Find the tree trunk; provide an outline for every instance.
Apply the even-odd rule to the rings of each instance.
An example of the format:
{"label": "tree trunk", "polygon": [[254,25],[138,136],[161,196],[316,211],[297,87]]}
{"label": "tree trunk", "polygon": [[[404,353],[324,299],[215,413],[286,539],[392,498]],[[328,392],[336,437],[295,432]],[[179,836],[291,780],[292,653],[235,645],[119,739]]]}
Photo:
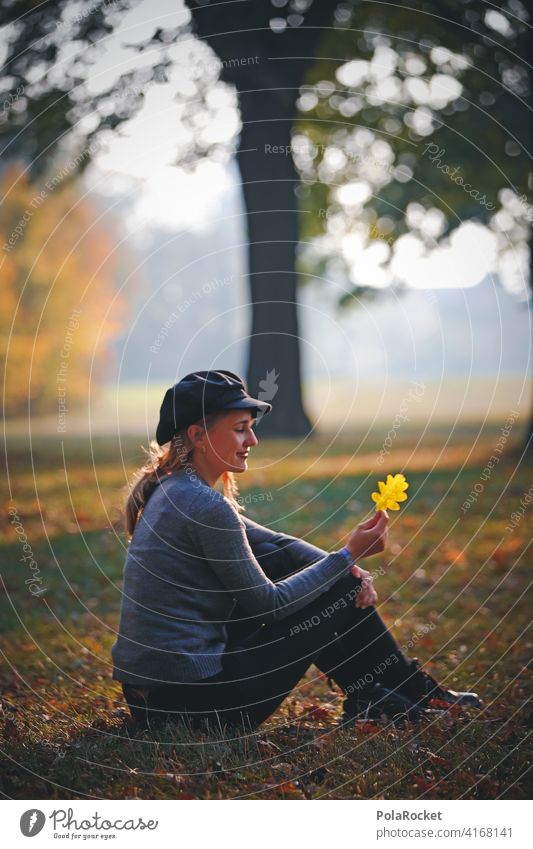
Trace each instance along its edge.
{"label": "tree trunk", "polygon": [[296,115],[296,100],[308,66],[313,60],[325,27],[331,24],[337,0],[314,0],[303,14],[304,24],[288,27],[281,33],[273,33],[269,22],[275,10],[269,0],[255,0],[245,3],[212,3],[195,7],[193,0],[187,0],[198,36],[206,40],[224,63],[220,78],[235,85],[239,94],[242,124],[237,160],[242,178],[248,225],[251,326],[247,372],[249,391],[260,398],[272,402],[273,408],[269,415],[258,420],[258,432],[265,436],[306,436],[313,430],[302,401],[300,352],[297,310],[296,249],[299,237],[299,214],[295,190],[299,181],[290,150],[291,132]]}
{"label": "tree trunk", "polygon": [[237,158],[242,178],[243,192],[247,211],[249,269],[252,315],[247,372],[247,380],[250,392],[257,397],[272,402],[273,408],[269,415],[257,421],[258,433],[264,436],[307,436],[313,428],[303,406],[301,384],[300,342],[297,311],[297,279],[295,269],[296,248],[299,240],[299,214],[295,189],[299,181],[291,153],[291,132],[295,113],[294,96],[288,97],[289,91],[260,93],[241,93],[241,113],[243,126]]}

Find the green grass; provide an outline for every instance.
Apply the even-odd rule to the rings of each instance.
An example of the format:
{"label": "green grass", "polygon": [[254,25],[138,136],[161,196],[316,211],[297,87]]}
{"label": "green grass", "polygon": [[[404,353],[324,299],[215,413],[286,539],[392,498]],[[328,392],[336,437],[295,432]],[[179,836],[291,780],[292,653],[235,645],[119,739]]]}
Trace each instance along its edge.
{"label": "green grass", "polygon": [[[291,799],[346,798],[528,798],[531,793],[527,666],[531,661],[530,613],[526,602],[530,576],[533,504],[513,531],[506,530],[511,513],[531,485],[531,467],[518,462],[517,442],[509,446],[475,504],[464,514],[461,508],[491,453],[498,428],[485,429],[475,445],[477,428],[456,430],[445,453],[440,452],[448,432],[434,430],[417,446],[419,434],[407,430],[383,468],[376,467],[377,438],[330,444],[326,437],[301,445],[283,441],[261,443],[254,454],[250,472],[240,480],[242,496],[269,492],[273,499],[249,504],[247,514],[264,524],[304,537],[327,549],[333,548],[371,510],[370,494],[382,473],[404,470],[410,483],[409,500],[391,520],[389,552],[366,562],[385,569],[377,584],[382,614],[403,645],[427,623],[435,625],[408,650],[450,687],[477,690],[487,702],[483,712],[453,710],[428,726],[385,727],[369,721],[345,732],[335,727],[343,702],[313,666],[278,711],[255,734],[229,739],[215,729],[208,736],[177,725],[154,733],[134,731],[118,684],[111,680],[110,651],[117,625],[125,544],[119,521],[122,486],[142,458],[138,439],[123,441],[124,465],[114,439],[68,439],[63,446],[44,437],[33,444],[31,458],[23,438],[9,440],[8,486],[2,531],[1,573],[4,613],[0,621],[0,648],[3,654],[1,730],[4,761],[2,792],[10,798]],[[47,591],[37,599],[24,582],[29,574],[9,520],[8,506],[15,505]]]}

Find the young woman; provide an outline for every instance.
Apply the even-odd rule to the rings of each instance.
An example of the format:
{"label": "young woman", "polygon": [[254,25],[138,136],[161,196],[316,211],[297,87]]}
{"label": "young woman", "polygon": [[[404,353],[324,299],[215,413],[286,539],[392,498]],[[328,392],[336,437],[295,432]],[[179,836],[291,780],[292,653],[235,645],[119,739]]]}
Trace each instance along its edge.
{"label": "young woman", "polygon": [[[241,515],[235,475],[246,471],[249,452],[258,443],[253,427],[259,411],[267,415],[272,405],[249,396],[244,381],[230,371],[195,371],[166,391],[150,461],[137,475],[126,503],[126,526],[130,541],[125,566],[122,605],[118,637],[113,649],[113,678],[120,681],[133,717],[144,727],[159,719],[184,718],[197,728],[206,720],[253,730],[275,711],[313,663],[345,693],[343,722],[362,716],[419,719],[427,715],[431,697],[452,704],[480,706],[477,694],[447,691],[402,652],[375,609],[377,598],[370,574],[357,564],[386,548],[388,516],[381,510],[353,530],[343,548],[330,554],[290,535],[274,532]],[[223,494],[213,487],[221,478]]]}

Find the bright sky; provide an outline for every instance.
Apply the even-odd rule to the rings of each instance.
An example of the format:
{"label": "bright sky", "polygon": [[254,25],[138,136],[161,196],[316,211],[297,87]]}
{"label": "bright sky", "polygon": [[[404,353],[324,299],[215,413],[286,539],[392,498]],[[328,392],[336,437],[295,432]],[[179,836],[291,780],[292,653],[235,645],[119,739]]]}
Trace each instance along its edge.
{"label": "bright sky", "polygon": [[[236,216],[242,210],[234,164],[205,160],[190,174],[173,164],[191,139],[181,119],[184,106],[176,101],[176,95],[189,93],[189,86],[195,89],[191,71],[200,56],[205,72],[213,76],[209,107],[212,111],[208,126],[198,126],[197,132],[226,143],[234,142],[239,130],[239,119],[234,96],[229,88],[217,82],[216,58],[207,45],[191,41],[171,48],[175,66],[167,84],[147,84],[142,111],[110,137],[107,150],[98,154],[92,174],[93,184],[108,193],[121,184],[124,177],[134,178],[143,184],[138,201],[131,211],[127,229],[141,228],[149,223],[171,230],[208,231],[214,220],[222,215]],[[428,252],[416,235],[402,237],[395,246],[392,265],[395,276],[416,289],[475,286],[483,277],[497,270],[497,240],[493,232],[469,221],[458,228],[447,243]],[[169,4],[167,0],[144,0],[125,16],[114,35],[98,46],[98,60],[91,70],[87,85],[92,93],[106,92],[119,75],[151,59],[131,49],[127,45],[147,40],[158,26],[170,27],[184,24],[190,15],[183,3]],[[387,286],[390,278],[383,265],[390,254],[385,242],[366,243],[359,233],[355,232],[327,243],[334,253],[341,252],[351,268],[354,283]],[[500,264],[507,288],[518,292],[525,287],[525,262],[520,250],[507,251],[505,262]],[[338,193],[349,204],[364,203],[368,184],[361,182],[342,187]],[[432,228],[438,237],[441,225],[435,212],[434,218],[425,212],[422,226]],[[381,58],[374,75],[383,83],[386,56]],[[344,65],[344,75],[360,73],[359,62]],[[457,96],[440,81],[436,96]]]}
{"label": "bright sky", "polygon": [[[213,78],[213,86],[209,94],[210,106],[214,112],[217,141],[231,141],[238,131],[239,121],[234,97],[227,87],[217,82],[217,59],[208,46],[191,39],[170,49],[170,55],[176,64],[167,83],[148,84],[143,89],[144,103],[140,112],[110,137],[107,148],[94,159],[100,173],[92,174],[100,188],[107,192],[123,185],[123,180],[111,177],[132,177],[142,182],[142,195],[131,214],[133,224],[140,227],[149,222],[173,231],[185,229],[201,232],[210,228],[228,192],[233,193],[234,176],[224,164],[206,159],[190,174],[174,164],[190,138],[181,121],[183,106],[176,99],[181,93],[189,94],[191,58],[204,63],[204,71]],[[120,75],[142,65],[143,57],[148,66],[153,60],[148,51],[140,54],[127,46],[150,39],[157,27],[178,27],[189,21],[190,13],[181,1],[169,5],[168,0],[144,0],[122,18],[121,24],[106,43],[90,72],[87,83],[92,94],[106,92]]]}
{"label": "bright sky", "polygon": [[[188,230],[206,233],[222,215],[237,216],[241,210],[235,178],[239,173],[234,169],[209,161],[200,164],[193,175],[163,161],[154,168],[155,151],[152,147],[152,163],[145,157],[142,128],[138,129],[126,139],[112,142],[108,153],[97,158],[97,166],[103,173],[94,175],[96,188],[108,192],[113,190],[111,175],[133,176],[142,180],[142,191],[130,214],[129,228],[134,230],[150,224],[171,230]],[[426,255],[420,242],[413,236],[405,236],[397,243],[392,266],[397,276],[410,286],[418,289],[474,286],[488,274],[494,273],[496,266],[496,236],[484,226],[467,222],[454,232],[448,244],[438,247]],[[380,263],[380,257],[375,249],[356,244],[345,252],[353,266],[353,278],[360,284],[371,281],[373,285],[387,286],[388,277]],[[511,283],[516,275],[515,263],[511,261],[510,275]],[[522,283],[518,273],[517,290]],[[146,119],[148,125],[152,122],[147,112]]]}

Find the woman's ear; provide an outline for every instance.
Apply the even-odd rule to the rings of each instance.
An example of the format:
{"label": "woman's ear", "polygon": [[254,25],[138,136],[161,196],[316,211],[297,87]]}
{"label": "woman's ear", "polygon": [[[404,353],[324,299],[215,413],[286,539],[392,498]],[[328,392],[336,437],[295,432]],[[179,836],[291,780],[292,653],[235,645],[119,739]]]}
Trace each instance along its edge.
{"label": "woman's ear", "polygon": [[187,430],[187,435],[189,439],[193,449],[198,448],[205,451],[205,446],[203,449],[202,447],[204,443],[205,435],[205,430],[200,425],[194,424],[189,426]]}

